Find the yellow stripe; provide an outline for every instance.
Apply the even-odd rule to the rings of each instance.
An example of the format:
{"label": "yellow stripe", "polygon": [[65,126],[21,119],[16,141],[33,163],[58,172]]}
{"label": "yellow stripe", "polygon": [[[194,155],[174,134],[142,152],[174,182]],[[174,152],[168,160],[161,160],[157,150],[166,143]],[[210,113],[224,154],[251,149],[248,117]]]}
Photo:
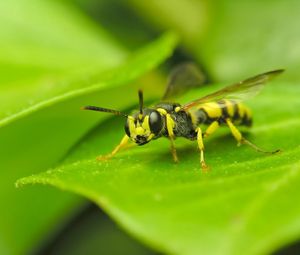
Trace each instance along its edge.
{"label": "yellow stripe", "polygon": [[242,119],[244,116],[246,110],[244,105],[240,104],[238,106],[238,110],[240,119]]}
{"label": "yellow stripe", "polygon": [[252,117],[252,111],[247,107],[245,107],[246,112],[248,119],[251,119]]}
{"label": "yellow stripe", "polygon": [[196,112],[189,112],[191,119],[192,123],[194,124],[192,125],[197,125],[198,123],[198,119],[195,113]]}
{"label": "yellow stripe", "polygon": [[222,116],[222,110],[220,106],[215,102],[210,102],[212,103],[206,103],[200,108],[201,110],[201,108],[205,110],[208,115],[209,118],[218,118]]}
{"label": "yellow stripe", "polygon": [[147,116],[149,115],[145,116],[144,121],[143,119],[142,127],[146,130],[150,132],[149,120],[149,116]]}
{"label": "yellow stripe", "polygon": [[226,108],[229,116],[232,117],[234,116],[234,106],[232,102],[228,100],[224,100],[225,104],[226,104]]}

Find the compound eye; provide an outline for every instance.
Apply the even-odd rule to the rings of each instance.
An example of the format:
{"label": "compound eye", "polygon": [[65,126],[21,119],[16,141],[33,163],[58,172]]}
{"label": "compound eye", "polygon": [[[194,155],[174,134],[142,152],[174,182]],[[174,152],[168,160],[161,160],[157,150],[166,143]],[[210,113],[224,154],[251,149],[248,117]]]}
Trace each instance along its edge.
{"label": "compound eye", "polygon": [[130,137],[130,133],[128,119],[126,119],[125,126],[124,127],[125,133],[126,133],[128,137]]}
{"label": "compound eye", "polygon": [[150,129],[152,133],[157,134],[161,131],[163,124],[161,115],[156,111],[152,111],[149,117],[149,123]]}

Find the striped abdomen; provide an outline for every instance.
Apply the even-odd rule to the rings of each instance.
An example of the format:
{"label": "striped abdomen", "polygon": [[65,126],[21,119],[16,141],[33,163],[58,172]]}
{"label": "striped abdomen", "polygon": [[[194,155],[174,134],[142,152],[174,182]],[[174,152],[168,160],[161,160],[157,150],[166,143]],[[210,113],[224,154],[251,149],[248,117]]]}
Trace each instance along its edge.
{"label": "striped abdomen", "polygon": [[230,100],[219,100],[221,101],[207,103],[198,108],[192,115],[194,115],[196,124],[209,124],[216,120],[220,123],[224,123],[227,118],[231,119],[234,124],[239,125],[251,126],[252,122],[252,115],[250,109],[246,106],[240,103],[236,103]]}

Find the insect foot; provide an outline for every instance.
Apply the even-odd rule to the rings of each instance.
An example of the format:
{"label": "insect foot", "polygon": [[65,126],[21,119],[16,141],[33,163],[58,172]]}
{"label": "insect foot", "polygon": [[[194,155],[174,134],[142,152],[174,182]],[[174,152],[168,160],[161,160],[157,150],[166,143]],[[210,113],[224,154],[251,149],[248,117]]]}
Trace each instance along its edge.
{"label": "insect foot", "polygon": [[281,153],[284,152],[280,149],[278,149],[272,152],[270,153],[273,154]]}
{"label": "insect foot", "polygon": [[179,163],[179,160],[177,156],[173,157],[174,164],[175,162],[176,164]]}
{"label": "insect foot", "polygon": [[110,154],[106,155],[100,155],[95,159],[98,161],[106,161],[112,158],[112,155]]}
{"label": "insect foot", "polygon": [[202,172],[205,173],[207,173],[210,169],[210,167],[203,161],[199,162],[201,163]]}

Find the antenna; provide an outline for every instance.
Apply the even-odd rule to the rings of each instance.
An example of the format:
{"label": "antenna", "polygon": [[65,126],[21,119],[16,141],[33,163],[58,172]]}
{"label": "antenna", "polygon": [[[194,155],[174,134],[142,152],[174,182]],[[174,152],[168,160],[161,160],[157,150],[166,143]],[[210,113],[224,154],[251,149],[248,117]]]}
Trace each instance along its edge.
{"label": "antenna", "polygon": [[93,106],[85,106],[80,109],[85,110],[89,110],[102,112],[111,113],[115,115],[124,116],[124,117],[128,117],[128,115],[116,110],[105,108]]}
{"label": "antenna", "polygon": [[141,89],[138,91],[139,101],[139,109],[141,116],[143,113],[143,92]]}

